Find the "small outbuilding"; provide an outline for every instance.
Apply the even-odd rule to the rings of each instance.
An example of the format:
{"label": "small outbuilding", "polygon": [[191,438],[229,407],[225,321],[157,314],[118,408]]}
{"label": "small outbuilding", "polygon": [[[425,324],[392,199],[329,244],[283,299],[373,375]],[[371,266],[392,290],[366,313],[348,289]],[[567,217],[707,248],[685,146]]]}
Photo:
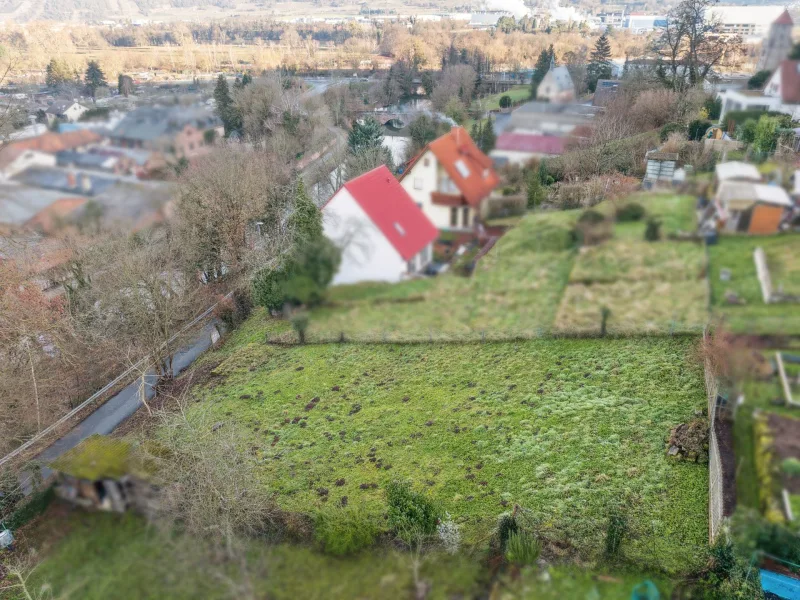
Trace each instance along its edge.
{"label": "small outbuilding", "polygon": [[715,197],[719,221],[727,231],[754,234],[769,234],[777,232],[787,210],[791,209],[794,205],[788,193],[780,186],[729,180],[721,182]]}
{"label": "small outbuilding", "polygon": [[717,183],[721,183],[725,181],[738,181],[761,182],[762,177],[755,165],[739,161],[719,162],[715,167],[715,178]]}
{"label": "small outbuilding", "polygon": [[147,514],[155,507],[156,491],[150,481],[155,470],[154,465],[147,460],[135,445],[120,439],[94,434],[63,454],[48,466],[56,473],[57,479],[55,490],[59,497],[85,508],[115,512],[135,511]]}
{"label": "small outbuilding", "polygon": [[651,186],[655,184],[663,183],[671,185],[679,157],[678,153],[664,152],[657,150],[647,152],[646,159],[646,167],[645,176],[643,182],[647,185]]}

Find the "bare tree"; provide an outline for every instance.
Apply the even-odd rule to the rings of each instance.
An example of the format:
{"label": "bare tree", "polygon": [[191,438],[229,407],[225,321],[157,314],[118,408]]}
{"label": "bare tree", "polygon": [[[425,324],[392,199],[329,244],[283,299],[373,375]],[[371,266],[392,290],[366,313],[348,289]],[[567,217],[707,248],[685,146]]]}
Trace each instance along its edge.
{"label": "bare tree", "polygon": [[228,145],[201,159],[184,174],[176,206],[177,235],[187,271],[198,270],[209,280],[227,273],[231,275],[245,274],[268,264],[287,247],[285,216],[291,194],[288,171],[274,157],[262,151],[253,152],[236,145]]}
{"label": "bare tree", "polygon": [[444,72],[441,80],[436,86],[432,95],[432,101],[433,105],[436,110],[443,111],[449,100],[454,97],[461,101],[464,106],[469,107],[474,94],[477,76],[473,67],[469,65],[458,64],[448,67]]}

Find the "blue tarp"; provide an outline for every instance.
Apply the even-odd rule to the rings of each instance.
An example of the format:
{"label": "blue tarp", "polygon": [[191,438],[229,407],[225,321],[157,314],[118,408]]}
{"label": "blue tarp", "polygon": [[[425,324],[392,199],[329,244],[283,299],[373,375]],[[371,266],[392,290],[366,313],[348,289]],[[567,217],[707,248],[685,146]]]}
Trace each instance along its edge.
{"label": "blue tarp", "polygon": [[769,571],[763,569],[760,571],[762,587],[764,591],[775,595],[785,600],[800,600],[800,580],[795,579]]}

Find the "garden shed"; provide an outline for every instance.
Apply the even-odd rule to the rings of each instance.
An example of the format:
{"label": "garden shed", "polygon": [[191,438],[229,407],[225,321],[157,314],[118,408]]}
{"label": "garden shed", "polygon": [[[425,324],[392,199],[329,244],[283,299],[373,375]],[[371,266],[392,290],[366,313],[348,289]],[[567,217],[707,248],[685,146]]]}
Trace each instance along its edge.
{"label": "garden shed", "polygon": [[762,177],[755,165],[739,161],[729,161],[720,163],[715,166],[715,178],[717,183],[720,184],[725,181],[738,181],[761,182]]}
{"label": "garden shed", "polygon": [[155,506],[155,490],[150,481],[154,471],[154,465],[145,459],[138,447],[126,441],[96,434],[89,437],[48,465],[57,475],[55,490],[59,497],[82,507],[114,512],[124,512],[129,509],[148,514]]}
{"label": "garden shed", "polygon": [[649,184],[664,183],[671,184],[679,157],[677,153],[663,152],[656,150],[647,153],[646,158],[647,163],[644,182]]}
{"label": "garden shed", "polygon": [[753,234],[769,234],[777,232],[786,210],[793,207],[793,202],[786,191],[780,186],[729,180],[721,183],[716,193],[716,202],[719,220],[726,230],[734,232],[743,232]]}

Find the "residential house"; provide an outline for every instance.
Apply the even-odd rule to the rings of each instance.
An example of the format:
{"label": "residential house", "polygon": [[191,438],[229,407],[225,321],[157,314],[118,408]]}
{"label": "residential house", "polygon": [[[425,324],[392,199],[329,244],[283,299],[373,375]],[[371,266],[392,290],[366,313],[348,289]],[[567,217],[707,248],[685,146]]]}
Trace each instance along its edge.
{"label": "residential house", "polygon": [[794,207],[793,201],[781,186],[731,180],[721,182],[716,194],[715,199],[719,223],[728,231],[755,234],[769,234],[777,232],[786,212]]}
{"label": "residential house", "polygon": [[792,38],[793,20],[788,11],[784,10],[781,14],[770,26],[769,34],[763,43],[756,71],[760,71],[764,70],[773,71],[778,68],[781,62],[789,56],[793,43]]}
{"label": "residential house", "polygon": [[551,57],[551,64],[549,69],[537,88],[536,99],[558,104],[573,102],[576,96],[574,84],[566,66],[555,66],[554,60]]}
{"label": "residential house", "polygon": [[78,121],[83,114],[89,110],[89,108],[77,102],[69,100],[61,100],[53,103],[46,109],[45,114],[48,124],[51,124],[57,120],[72,122]]}
{"label": "residential house", "polygon": [[774,111],[789,115],[794,119],[800,118],[800,60],[782,60],[776,70],[768,80],[763,90],[732,89],[722,90],[716,96],[722,100],[721,119],[724,119],[729,111],[751,110]]}
{"label": "residential house", "polygon": [[752,41],[764,38],[768,33],[772,24],[778,19],[785,10],[785,5],[754,5],[749,6],[737,5],[718,5],[710,7],[711,16],[719,22],[719,32],[728,35],[739,35],[746,41]]}
{"label": "residential house", "polygon": [[344,184],[322,208],[324,234],[342,249],[342,260],[332,284],[348,284],[366,281],[396,282],[422,272],[432,259],[432,246],[439,232],[388,169],[383,165]]}
{"label": "residential house", "polygon": [[430,143],[410,162],[401,179],[401,185],[438,229],[466,230],[472,228],[479,219],[484,202],[499,183],[499,179],[493,168],[491,159],[479,150],[464,128],[455,126],[451,131]]}
{"label": "residential house", "polygon": [[[144,149],[173,155],[179,158],[191,158],[208,152],[206,135],[216,137],[221,136],[224,132],[221,122],[217,116],[206,107],[141,107],[127,114],[109,134],[112,144],[123,148]],[[209,130],[215,133],[208,134]]]}
{"label": "residential house", "polygon": [[54,166],[56,163],[56,156],[35,150],[19,147],[9,146],[0,148],[0,172],[4,178],[11,177],[33,166]]}
{"label": "residential house", "polygon": [[560,136],[522,133],[517,132],[501,133],[496,141],[495,148],[489,153],[496,166],[508,164],[524,165],[535,159],[559,156],[564,153],[567,142],[569,138]]}
{"label": "residential house", "polygon": [[41,135],[13,141],[0,146],[0,156],[11,148],[36,150],[43,153],[54,154],[66,150],[85,150],[90,146],[101,143],[102,137],[93,131],[82,129],[74,131],[59,133],[49,132]]}

